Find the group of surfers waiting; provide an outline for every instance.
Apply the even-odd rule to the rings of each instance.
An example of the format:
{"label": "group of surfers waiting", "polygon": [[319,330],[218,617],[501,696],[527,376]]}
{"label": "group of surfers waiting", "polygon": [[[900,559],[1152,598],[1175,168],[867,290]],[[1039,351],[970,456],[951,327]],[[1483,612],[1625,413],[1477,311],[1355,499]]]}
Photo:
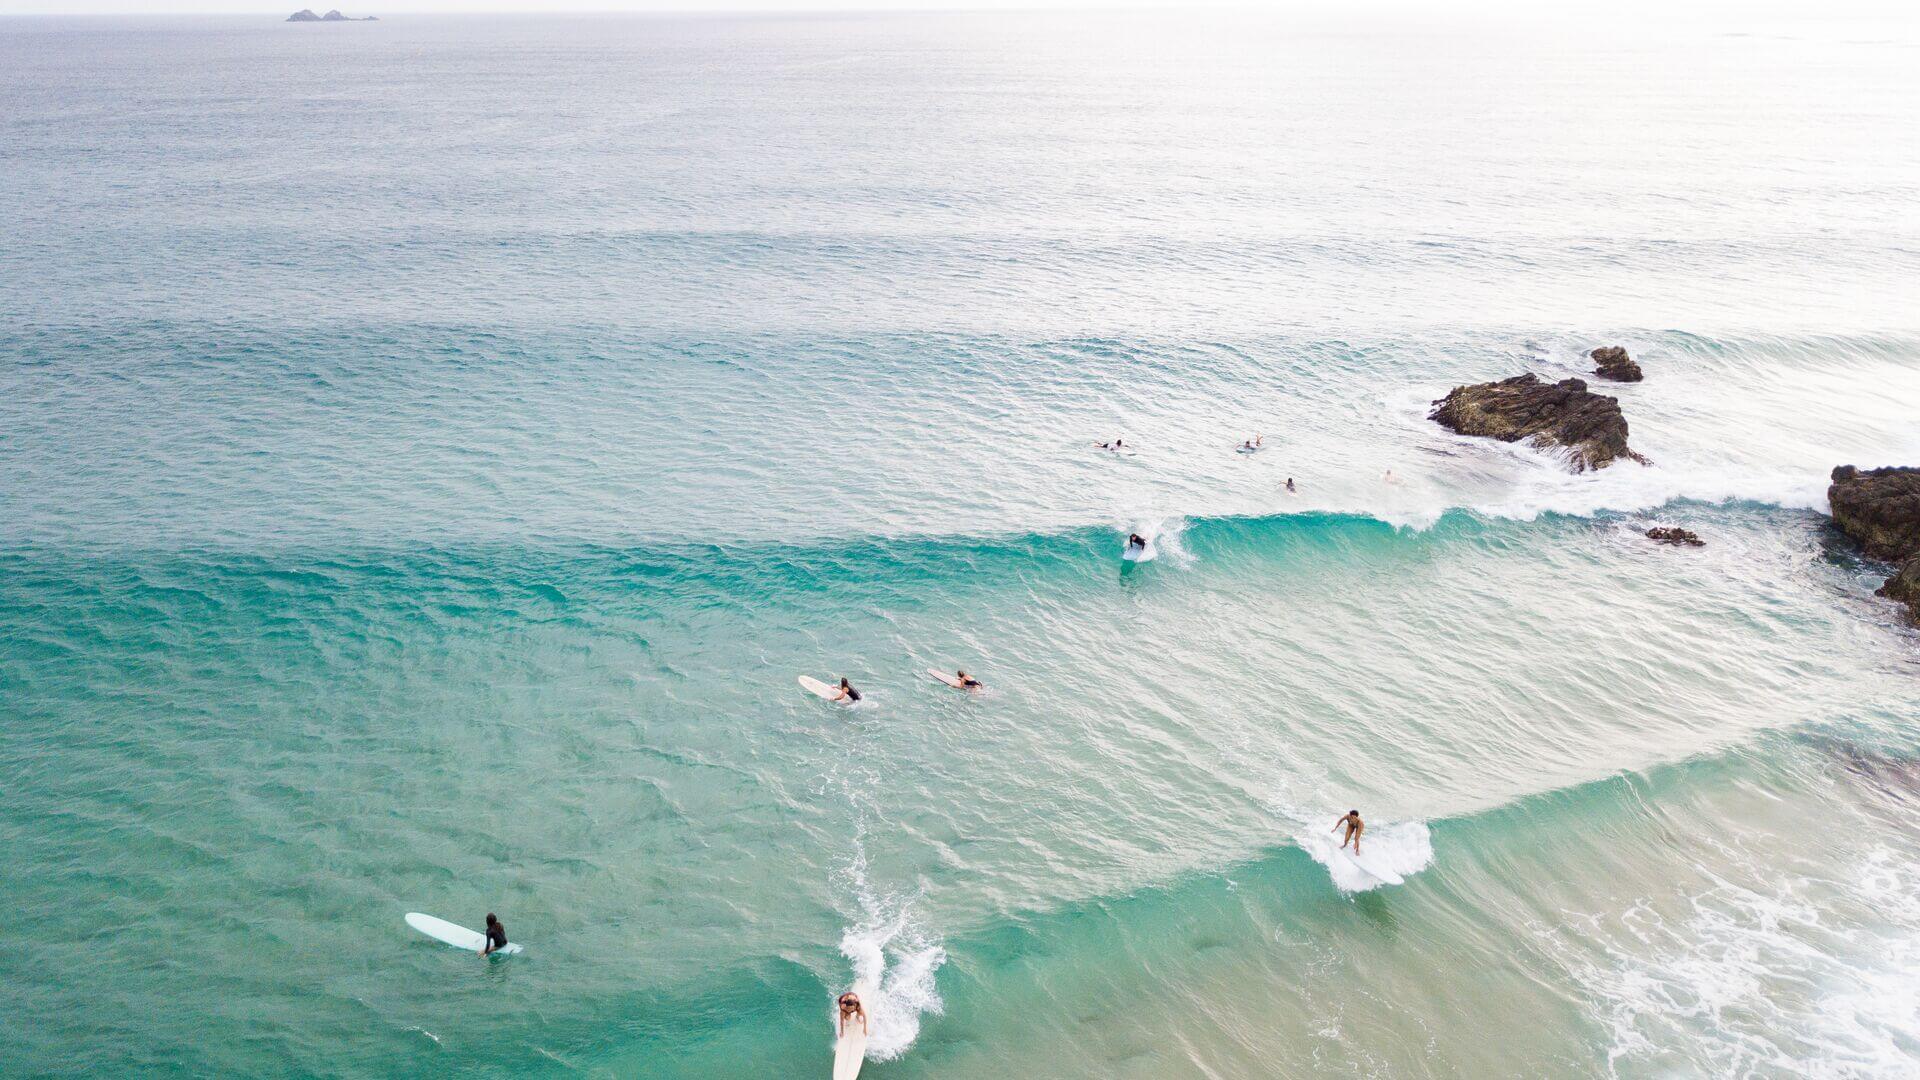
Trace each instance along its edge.
{"label": "group of surfers waiting", "polygon": [[[1245,440],[1234,449],[1240,453],[1252,453],[1263,449],[1263,436],[1257,433],[1253,438]],[[1122,438],[1117,437],[1110,441],[1095,443],[1096,448],[1116,453],[1128,451],[1132,448],[1126,446]],[[1296,483],[1292,477],[1288,477],[1285,482],[1285,490],[1289,492],[1297,492]],[[1387,477],[1391,481],[1391,470]]]}

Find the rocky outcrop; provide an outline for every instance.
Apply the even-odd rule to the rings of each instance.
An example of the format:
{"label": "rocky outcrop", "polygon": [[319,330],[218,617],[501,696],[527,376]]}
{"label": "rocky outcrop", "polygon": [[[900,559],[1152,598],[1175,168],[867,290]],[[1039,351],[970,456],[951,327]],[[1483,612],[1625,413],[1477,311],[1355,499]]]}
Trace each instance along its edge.
{"label": "rocky outcrop", "polygon": [[1644,375],[1638,364],[1631,359],[1624,347],[1608,346],[1592,350],[1590,355],[1597,365],[1595,374],[1606,379],[1623,382],[1642,382]]}
{"label": "rocky outcrop", "polygon": [[1904,563],[1881,587],[1878,594],[1907,603],[1912,614],[1920,619],[1920,468],[1884,468],[1864,471],[1849,465],[1833,469],[1828,495],[1836,527],[1859,543],[1868,556]]}
{"label": "rocky outcrop", "polygon": [[303,9],[296,12],[287,19],[288,22],[317,22],[322,21],[320,16],[316,14],[310,9]]}
{"label": "rocky outcrop", "polygon": [[1688,530],[1676,527],[1656,527],[1647,530],[1645,535],[1653,540],[1678,546],[1704,546],[1704,542],[1694,533]]}
{"label": "rocky outcrop", "polygon": [[1623,457],[1646,465],[1647,460],[1627,447],[1628,426],[1614,398],[1589,392],[1583,379],[1568,379],[1549,384],[1531,373],[1501,381],[1456,387],[1445,398],[1435,401],[1429,418],[1460,434],[1493,438],[1505,442],[1525,441],[1539,448],[1564,448],[1575,471],[1602,468]]}
{"label": "rocky outcrop", "polygon": [[352,18],[345,16],[337,9],[331,10],[324,16],[317,15],[310,9],[303,9],[290,16],[286,21],[291,22],[330,22],[353,21],[378,21],[377,17],[369,16],[358,18]]}

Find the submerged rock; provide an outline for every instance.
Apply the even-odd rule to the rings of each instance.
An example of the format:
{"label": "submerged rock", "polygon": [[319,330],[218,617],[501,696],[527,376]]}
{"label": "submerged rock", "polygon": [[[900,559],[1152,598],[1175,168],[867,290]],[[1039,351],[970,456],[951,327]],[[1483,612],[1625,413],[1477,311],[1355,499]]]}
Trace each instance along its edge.
{"label": "submerged rock", "polygon": [[1675,545],[1696,546],[1704,546],[1704,542],[1694,533],[1686,529],[1675,527],[1656,527],[1647,530],[1645,535],[1649,538],[1657,541]]}
{"label": "submerged rock", "polygon": [[1642,381],[1644,377],[1641,368],[1630,358],[1624,347],[1614,346],[1593,349],[1590,355],[1597,365],[1595,372],[1599,376],[1613,381],[1634,382]]}
{"label": "submerged rock", "polygon": [[1847,464],[1833,469],[1828,495],[1836,527],[1860,544],[1868,556],[1905,563],[1879,589],[1877,594],[1908,604],[1911,615],[1920,620],[1920,468],[1898,467],[1865,470]]}
{"label": "submerged rock", "polygon": [[1487,437],[1506,442],[1526,441],[1539,448],[1564,447],[1575,471],[1601,468],[1622,457],[1646,464],[1647,460],[1627,447],[1628,426],[1614,398],[1589,392],[1583,379],[1568,379],[1549,384],[1530,373],[1501,381],[1456,387],[1445,398],[1435,401],[1429,418],[1460,434]]}

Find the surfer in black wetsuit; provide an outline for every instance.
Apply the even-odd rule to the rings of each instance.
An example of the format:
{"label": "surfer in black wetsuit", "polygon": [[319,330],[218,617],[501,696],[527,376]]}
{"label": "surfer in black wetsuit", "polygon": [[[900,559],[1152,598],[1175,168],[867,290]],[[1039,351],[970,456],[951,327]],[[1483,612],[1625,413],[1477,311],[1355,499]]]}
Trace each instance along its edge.
{"label": "surfer in black wetsuit", "polygon": [[1288,477],[1286,481],[1285,488],[1288,492],[1293,492],[1297,491],[1294,479],[1292,477]]}
{"label": "surfer in black wetsuit", "polygon": [[1136,532],[1129,535],[1128,544],[1129,550],[1144,550],[1147,545],[1146,539]]}
{"label": "surfer in black wetsuit", "polygon": [[486,941],[478,954],[484,957],[503,948],[509,943],[503,925],[497,918],[495,914],[490,912],[486,915],[484,936]]}
{"label": "surfer in black wetsuit", "polygon": [[971,677],[963,670],[956,671],[956,677],[962,689],[979,689],[982,685],[980,681]]}
{"label": "surfer in black wetsuit", "polygon": [[853,688],[844,676],[840,681],[839,692],[835,700],[851,703],[856,703],[861,700],[861,694]]}
{"label": "surfer in black wetsuit", "polygon": [[1345,848],[1349,842],[1353,845],[1353,851],[1357,857],[1360,853],[1360,842],[1364,827],[1359,811],[1355,809],[1336,821],[1333,831],[1339,831],[1343,826],[1347,829],[1340,848]]}

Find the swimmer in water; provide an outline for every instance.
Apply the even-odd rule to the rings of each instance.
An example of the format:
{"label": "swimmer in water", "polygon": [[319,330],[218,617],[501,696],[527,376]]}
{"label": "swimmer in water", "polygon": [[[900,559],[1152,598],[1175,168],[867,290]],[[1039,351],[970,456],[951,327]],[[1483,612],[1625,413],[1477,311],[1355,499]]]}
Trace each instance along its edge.
{"label": "swimmer in water", "polygon": [[508,943],[503,924],[499,921],[494,913],[489,912],[485,919],[484,943],[478,954],[484,957],[504,948]]}

